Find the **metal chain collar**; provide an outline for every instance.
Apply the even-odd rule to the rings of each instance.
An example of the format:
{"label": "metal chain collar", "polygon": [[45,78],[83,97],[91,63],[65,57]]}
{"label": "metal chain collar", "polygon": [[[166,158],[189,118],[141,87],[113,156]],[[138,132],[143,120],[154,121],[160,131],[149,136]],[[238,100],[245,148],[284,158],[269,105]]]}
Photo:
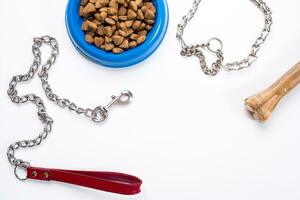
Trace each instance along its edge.
{"label": "metal chain collar", "polygon": [[[257,60],[257,54],[263,44],[270,33],[273,22],[272,17],[272,13],[270,9],[263,0],[249,0],[253,3],[262,11],[265,17],[265,24],[263,29],[260,35],[252,46],[249,54],[246,58],[239,61],[228,63],[223,63],[224,59],[222,49],[223,45],[221,40],[217,38],[210,39],[207,43],[199,45],[193,45],[189,46],[185,43],[183,38],[184,30],[188,23],[195,15],[202,0],[194,0],[193,5],[188,14],[183,17],[181,22],[182,23],[178,24],[176,37],[180,41],[182,49],[181,55],[189,57],[191,56],[195,56],[199,58],[201,67],[203,71],[206,75],[215,76],[219,71],[222,68],[228,71],[239,70],[250,67],[252,63]],[[211,68],[208,67],[204,56],[202,50],[207,50],[215,54],[218,60],[212,64]],[[212,49],[212,42],[215,42],[219,44],[219,47],[216,49]]]}
{"label": "metal chain collar", "polygon": [[[52,118],[48,116],[43,100],[38,96],[34,94],[29,94],[18,96],[18,92],[16,89],[17,83],[24,82],[31,80],[37,72],[41,65],[41,68],[38,75],[42,83],[43,89],[48,99],[62,108],[66,108],[80,115],[82,114],[88,118],[92,119],[95,122],[103,122],[108,116],[108,109],[114,104],[127,104],[131,102],[133,97],[132,93],[129,91],[123,91],[120,96],[112,96],[112,100],[104,107],[100,106],[93,109],[80,107],[68,99],[61,98],[52,91],[48,81],[48,73],[52,65],[54,64],[59,53],[58,44],[57,40],[49,36],[42,36],[44,37],[34,38],[33,42],[32,50],[34,57],[33,62],[29,70],[26,74],[14,76],[9,84],[9,88],[7,93],[13,103],[22,104],[28,102],[35,104],[38,109],[37,115],[44,126],[42,131],[35,139],[18,141],[10,145],[7,151],[7,156],[9,161],[15,168],[14,172],[17,178],[21,180],[25,180],[16,174],[17,168],[25,169],[29,167],[30,163],[15,157],[15,151],[20,148],[28,148],[40,145],[43,140],[47,138],[48,135],[51,131],[53,122]],[[46,63],[42,65],[41,60],[41,52],[40,47],[45,44],[51,47],[51,54]]]}

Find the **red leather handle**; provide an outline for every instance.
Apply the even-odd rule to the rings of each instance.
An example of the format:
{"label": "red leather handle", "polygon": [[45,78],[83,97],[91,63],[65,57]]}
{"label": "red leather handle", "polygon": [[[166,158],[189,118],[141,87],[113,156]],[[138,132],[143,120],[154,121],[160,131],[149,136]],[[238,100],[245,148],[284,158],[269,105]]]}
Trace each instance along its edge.
{"label": "red leather handle", "polygon": [[60,169],[47,169],[43,168],[29,167],[27,170],[27,178],[37,180],[51,181],[51,180],[82,186],[99,190],[120,194],[128,195],[132,195],[137,194],[141,191],[140,189],[142,182],[140,179],[134,176],[126,174],[111,172],[87,171],[62,170]]}

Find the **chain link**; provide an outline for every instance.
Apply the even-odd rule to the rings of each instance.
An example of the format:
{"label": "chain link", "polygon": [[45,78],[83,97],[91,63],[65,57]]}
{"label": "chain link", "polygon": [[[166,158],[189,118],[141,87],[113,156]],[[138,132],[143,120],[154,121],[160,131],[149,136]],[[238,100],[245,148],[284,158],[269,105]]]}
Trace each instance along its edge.
{"label": "chain link", "polygon": [[[206,75],[210,75],[212,76],[216,75],[221,68],[222,68],[228,71],[239,70],[250,67],[257,59],[257,54],[260,49],[262,45],[266,40],[271,31],[271,27],[273,23],[272,14],[270,9],[263,0],[249,0],[261,10],[265,17],[265,24],[263,29],[260,35],[252,46],[249,54],[246,58],[239,61],[228,63],[223,63],[224,59],[223,55],[222,48],[221,48],[215,51],[211,51],[210,42],[205,44],[188,46],[185,42],[183,38],[184,30],[188,23],[195,15],[202,0],[194,0],[192,8],[189,11],[182,19],[181,23],[178,24],[177,28],[177,32],[176,36],[180,43],[182,48],[181,55],[189,57],[193,55],[199,58],[201,67],[203,71]],[[215,54],[218,60],[212,64],[211,68],[208,67],[205,60],[205,56],[203,55],[202,50],[208,50]],[[209,41],[215,40],[220,43],[222,47],[222,42],[217,38],[213,38]]]}
{"label": "chain link", "polygon": [[[37,72],[42,83],[42,87],[48,99],[62,108],[66,108],[75,113],[81,115],[83,115],[91,119],[95,122],[103,122],[108,116],[108,110],[112,105],[117,103],[126,104],[130,103],[133,97],[132,93],[129,91],[123,91],[120,96],[113,96],[111,101],[106,107],[99,106],[94,109],[80,107],[70,100],[65,98],[61,98],[53,92],[48,81],[48,73],[52,66],[54,64],[59,53],[59,46],[57,41],[54,37],[46,36],[34,38],[32,48],[33,57],[33,62],[28,72],[23,75],[17,75],[13,77],[9,84],[9,87],[7,93],[12,102],[19,104],[30,102],[37,106],[38,111],[37,114],[44,127],[40,134],[35,139],[18,141],[9,146],[7,152],[7,157],[9,161],[15,168],[15,175],[20,179],[16,173],[16,168],[22,168],[26,169],[30,166],[29,162],[15,158],[15,151],[21,148],[28,148],[40,145],[43,140],[46,139],[51,131],[53,122],[52,118],[48,116],[43,100],[38,96],[34,94],[30,94],[19,96],[16,87],[18,83],[28,81],[34,77]],[[41,57],[41,52],[40,47],[44,44],[51,47],[51,55],[44,64],[42,64]],[[38,70],[41,65],[39,73]]]}

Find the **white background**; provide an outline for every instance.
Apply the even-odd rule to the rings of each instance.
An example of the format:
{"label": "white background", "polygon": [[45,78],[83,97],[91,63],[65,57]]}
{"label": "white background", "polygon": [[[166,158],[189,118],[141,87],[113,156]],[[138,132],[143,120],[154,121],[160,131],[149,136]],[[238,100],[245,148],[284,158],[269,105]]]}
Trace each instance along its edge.
{"label": "white background", "polygon": [[[245,98],[265,88],[296,63],[300,58],[300,35],[299,10],[300,2],[296,0],[283,1],[269,0],[268,4],[273,10],[274,24],[271,35],[259,54],[259,59],[250,69],[235,73],[222,72],[213,78],[203,75],[196,58],[184,58],[179,55],[180,47],[175,37],[176,25],[191,6],[192,0],[170,0],[170,25],[165,39],[158,51],[144,62],[128,69],[114,70],[101,67],[84,59],[73,47],[68,37],[64,22],[64,14],[67,1],[57,0],[28,0],[26,1],[2,1],[0,8],[1,27],[0,48],[0,106],[1,110],[0,171],[0,200],[27,199],[51,199],[128,200],[200,199],[207,200],[300,200],[300,194],[300,135],[299,126],[300,106],[300,90],[296,89],[282,101],[269,121],[263,125],[253,121],[244,109],[243,102]],[[35,166],[74,169],[118,171],[133,174],[142,178],[144,182],[141,194],[131,197],[112,194],[59,183],[44,183],[32,181],[22,182],[16,180],[5,155],[8,145],[19,139],[33,138],[40,132],[41,125],[36,116],[36,108],[31,104],[20,106],[11,103],[6,93],[9,81],[13,75],[26,72],[31,63],[32,57],[31,53],[32,37],[46,34],[56,37],[60,44],[60,55],[50,74],[50,82],[55,92],[64,97],[68,97],[80,105],[92,107],[105,104],[112,94],[117,94],[124,89],[130,89],[134,94],[134,100],[131,105],[114,107],[110,114],[109,120],[102,124],[97,125],[82,117],[61,109],[46,99],[38,79],[18,87],[21,93],[35,92],[45,100],[49,114],[55,121],[51,136],[39,147],[33,150],[17,151],[17,156],[29,161]],[[187,29],[185,37],[189,43],[203,42],[212,37],[220,37],[223,41],[226,61],[232,61],[246,56],[250,47],[263,28],[263,15],[248,0],[207,0],[202,3],[196,17]]]}

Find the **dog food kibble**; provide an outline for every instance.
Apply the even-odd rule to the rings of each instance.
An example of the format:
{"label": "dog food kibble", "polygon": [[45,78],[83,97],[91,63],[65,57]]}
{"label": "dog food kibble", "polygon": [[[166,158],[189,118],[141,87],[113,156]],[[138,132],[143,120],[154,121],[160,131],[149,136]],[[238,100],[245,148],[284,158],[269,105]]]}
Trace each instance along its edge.
{"label": "dog food kibble", "polygon": [[151,30],[155,22],[156,13],[156,9],[151,0],[81,0],[79,14],[84,20],[81,28],[85,33],[85,39],[88,44],[93,44],[98,48],[118,54],[122,53],[125,50],[136,47],[141,44],[146,40],[148,32]]}

